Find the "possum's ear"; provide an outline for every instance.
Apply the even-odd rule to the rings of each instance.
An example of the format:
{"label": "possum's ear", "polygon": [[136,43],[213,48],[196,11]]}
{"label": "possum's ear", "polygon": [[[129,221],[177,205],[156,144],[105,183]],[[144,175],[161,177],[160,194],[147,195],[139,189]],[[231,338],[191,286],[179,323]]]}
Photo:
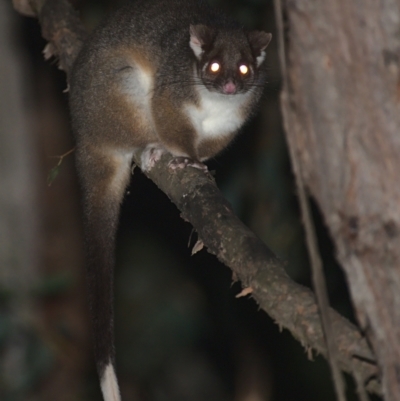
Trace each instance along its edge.
{"label": "possum's ear", "polygon": [[257,66],[260,66],[264,60],[266,55],[265,50],[270,42],[272,38],[272,34],[262,31],[252,31],[247,34],[249,42],[257,61]]}
{"label": "possum's ear", "polygon": [[202,55],[205,51],[210,49],[214,41],[216,32],[214,28],[209,27],[205,25],[199,25],[190,25],[190,45],[196,57],[200,59]]}

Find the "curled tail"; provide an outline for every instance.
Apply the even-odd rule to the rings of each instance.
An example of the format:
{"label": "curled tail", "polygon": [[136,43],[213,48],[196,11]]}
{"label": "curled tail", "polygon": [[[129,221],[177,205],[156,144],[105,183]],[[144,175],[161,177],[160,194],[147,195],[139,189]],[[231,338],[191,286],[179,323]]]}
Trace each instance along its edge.
{"label": "curled tail", "polygon": [[91,145],[79,145],[77,151],[77,167],[83,194],[84,224],[88,293],[93,335],[94,353],[104,401],[120,401],[120,395],[115,370],[114,327],[113,298],[113,283],[115,259],[115,242],[120,206],[129,179],[132,153],[103,149],[99,149]]}

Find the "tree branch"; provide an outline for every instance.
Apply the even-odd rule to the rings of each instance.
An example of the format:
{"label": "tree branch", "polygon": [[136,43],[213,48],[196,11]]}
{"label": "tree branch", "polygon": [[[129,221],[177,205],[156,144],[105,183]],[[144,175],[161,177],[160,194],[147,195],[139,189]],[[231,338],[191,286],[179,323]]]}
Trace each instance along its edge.
{"label": "tree branch", "polygon": [[[231,268],[235,276],[241,280],[243,286],[252,288],[252,296],[262,309],[270,315],[280,327],[285,327],[307,348],[311,347],[319,353],[326,355],[326,347],[317,306],[314,296],[310,290],[293,282],[286,274],[283,262],[277,258],[269,248],[235,216],[229,204],[218,190],[213,179],[199,170],[191,168],[172,170],[167,167],[172,156],[164,155],[161,159],[147,175],[164,191],[180,210],[183,218],[191,223],[210,252],[217,256],[219,260]],[[66,0],[52,0],[45,3],[38,11],[43,35],[52,44],[53,52],[60,58],[60,67],[68,73],[84,39],[84,31],[74,11]],[[377,371],[374,357],[365,339],[356,327],[334,311],[330,310],[332,324],[336,334],[336,344],[340,365],[342,369],[355,375],[368,385],[369,390],[380,393],[380,385],[375,379]],[[135,156],[135,160],[140,167],[140,157]]]}
{"label": "tree branch", "polygon": [[[316,300],[312,292],[289,278],[284,269],[284,265],[262,241],[235,216],[230,205],[215,185],[214,180],[199,170],[190,168],[172,171],[167,167],[172,156],[165,155],[147,175],[172,200],[182,213],[182,218],[191,223],[210,252],[231,269],[240,280],[243,286],[253,288],[252,296],[262,309],[270,315],[280,327],[287,328],[304,347],[309,347],[326,356],[327,351]],[[351,374],[355,369],[365,383],[377,374],[375,359],[365,339],[356,327],[332,309],[330,311],[331,324],[336,335],[336,351],[340,367]],[[370,391],[380,392],[378,382],[374,379],[367,384]]]}

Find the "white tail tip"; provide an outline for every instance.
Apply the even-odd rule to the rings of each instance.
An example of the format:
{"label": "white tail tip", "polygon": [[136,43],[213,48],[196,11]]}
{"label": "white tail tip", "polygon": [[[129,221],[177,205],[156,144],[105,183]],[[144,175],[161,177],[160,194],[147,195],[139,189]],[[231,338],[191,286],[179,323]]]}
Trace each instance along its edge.
{"label": "white tail tip", "polygon": [[100,381],[101,388],[104,400],[105,401],[121,401],[121,399],[117,380],[114,368],[111,361],[106,367]]}

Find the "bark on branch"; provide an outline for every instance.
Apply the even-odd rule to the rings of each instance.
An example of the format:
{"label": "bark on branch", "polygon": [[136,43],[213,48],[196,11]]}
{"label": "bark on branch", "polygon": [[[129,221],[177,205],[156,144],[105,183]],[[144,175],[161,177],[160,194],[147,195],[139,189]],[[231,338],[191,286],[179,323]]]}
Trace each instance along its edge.
{"label": "bark on branch", "polygon": [[[182,217],[191,223],[210,252],[216,255],[220,261],[229,266],[245,287],[251,287],[253,297],[260,306],[264,310],[274,319],[279,326],[287,328],[303,345],[325,355],[326,348],[315,298],[310,290],[293,282],[284,271],[284,265],[265,244],[260,241],[234,214],[230,206],[218,190],[213,179],[198,170],[190,168],[172,171],[167,166],[170,157],[165,155],[148,175],[169,197],[182,212]],[[45,3],[38,11],[44,37],[51,42],[54,51],[60,59],[62,68],[68,73],[84,39],[84,31],[74,11],[66,0],[52,0]],[[331,318],[337,334],[336,343],[341,368],[359,377],[372,391],[380,392],[380,386],[376,379],[377,372],[374,355],[359,330],[336,312],[331,310]],[[137,158],[138,165],[141,158]]]}

